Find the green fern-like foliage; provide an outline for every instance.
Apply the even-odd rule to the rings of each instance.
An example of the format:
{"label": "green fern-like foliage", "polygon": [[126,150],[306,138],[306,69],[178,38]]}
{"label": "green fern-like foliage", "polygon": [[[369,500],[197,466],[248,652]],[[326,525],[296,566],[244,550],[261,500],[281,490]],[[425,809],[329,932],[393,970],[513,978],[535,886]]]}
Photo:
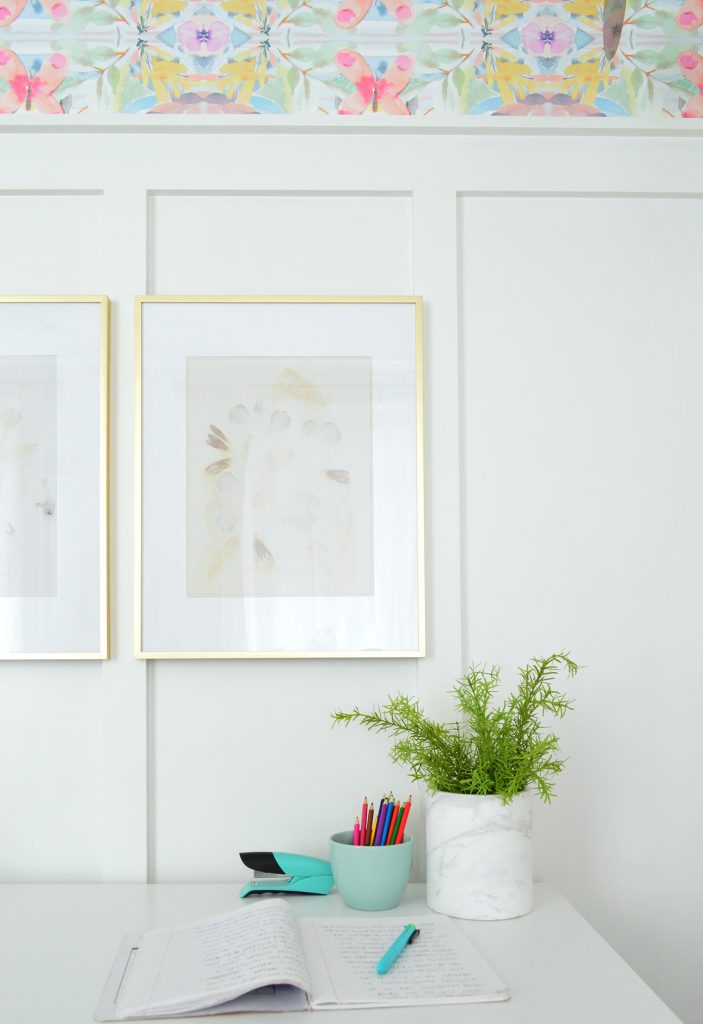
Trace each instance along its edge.
{"label": "green fern-like foliage", "polygon": [[391,755],[393,761],[407,766],[412,780],[424,782],[431,791],[482,795],[497,794],[506,804],[526,788],[533,788],[546,803],[552,799],[555,776],[561,772],[565,762],[556,756],[559,750],[557,735],[544,729],[544,715],[562,718],[573,703],[552,686],[563,669],[572,678],[580,667],[563,651],[544,658],[534,658],[519,670],[520,681],[517,689],[498,706],[492,701],[500,683],[500,669],[473,666],[454,688],[455,705],[463,720],[448,724],[431,721],[419,706],[419,702],[401,694],[389,698],[386,704],[365,712],[356,707],[350,712],[337,711],[332,713],[333,724],[361,723],[373,732],[386,733],[394,738]]}

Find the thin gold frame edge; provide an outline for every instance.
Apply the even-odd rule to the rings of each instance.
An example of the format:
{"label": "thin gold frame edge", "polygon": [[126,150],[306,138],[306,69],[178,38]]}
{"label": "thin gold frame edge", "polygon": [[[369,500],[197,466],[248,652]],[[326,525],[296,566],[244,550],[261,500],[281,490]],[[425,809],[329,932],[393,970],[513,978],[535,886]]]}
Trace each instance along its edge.
{"label": "thin gold frame edge", "polygon": [[[422,295],[243,295],[182,295],[143,294],[135,296],[135,408],[134,431],[135,555],[135,657],[140,660],[245,660],[362,659],[375,660],[380,658],[419,659],[426,657],[426,645],[424,463],[424,331]],[[406,304],[415,306],[416,420],[417,473],[418,587],[418,649],[410,651],[362,651],[318,652],[312,651],[176,652],[144,651],[142,645],[142,430],[142,307],[146,304],[171,304],[209,303],[230,304],[264,303],[269,304],[304,303],[365,304]]]}
{"label": "thin gold frame edge", "polygon": [[361,659],[376,660],[380,658],[407,659],[418,659],[425,656],[419,651],[381,651],[377,652],[367,651],[335,652],[296,651],[232,652],[163,652],[141,651],[136,652],[136,657],[140,660],[288,660]]}
{"label": "thin gold frame edge", "polygon": [[104,294],[56,295],[48,294],[0,295],[0,304],[36,303],[57,304],[97,304],[100,308],[100,399],[99,426],[100,432],[99,455],[99,569],[101,605],[99,619],[99,643],[97,651],[83,652],[46,652],[36,653],[0,652],[0,661],[101,661],[110,659],[111,628],[110,617],[110,478],[109,448],[110,406],[110,297]]}
{"label": "thin gold frame edge", "polygon": [[342,304],[349,303],[372,304],[380,303],[387,304],[422,304],[423,298],[419,295],[310,295],[266,295],[262,294],[234,296],[222,295],[186,295],[144,294],[135,296],[135,301],[138,307],[144,304],[159,303],[179,304],[202,303],[240,304],[255,303],[277,304],[332,303]]}

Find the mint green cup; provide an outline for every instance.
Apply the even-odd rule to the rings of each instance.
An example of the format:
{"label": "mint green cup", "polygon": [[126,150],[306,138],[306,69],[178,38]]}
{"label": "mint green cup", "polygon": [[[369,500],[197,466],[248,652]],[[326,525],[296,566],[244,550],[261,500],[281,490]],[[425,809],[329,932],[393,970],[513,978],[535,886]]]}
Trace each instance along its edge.
{"label": "mint green cup", "polygon": [[335,884],[345,904],[352,909],[372,911],[388,910],[398,905],[409,879],[413,861],[412,838],[405,836],[400,844],[384,846],[353,846],[353,831],[343,831],[330,836],[330,858]]}

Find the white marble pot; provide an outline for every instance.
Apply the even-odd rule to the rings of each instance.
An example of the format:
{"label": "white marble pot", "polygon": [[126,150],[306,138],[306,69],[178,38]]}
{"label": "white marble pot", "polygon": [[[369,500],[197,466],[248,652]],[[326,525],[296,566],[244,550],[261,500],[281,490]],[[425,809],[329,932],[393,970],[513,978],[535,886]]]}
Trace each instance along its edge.
{"label": "white marble pot", "polygon": [[434,911],[458,918],[484,920],[498,920],[521,916],[529,912],[533,905],[532,844],[532,814],[530,794],[522,792],[505,806],[497,796],[482,796],[439,792],[427,797],[427,904]]}

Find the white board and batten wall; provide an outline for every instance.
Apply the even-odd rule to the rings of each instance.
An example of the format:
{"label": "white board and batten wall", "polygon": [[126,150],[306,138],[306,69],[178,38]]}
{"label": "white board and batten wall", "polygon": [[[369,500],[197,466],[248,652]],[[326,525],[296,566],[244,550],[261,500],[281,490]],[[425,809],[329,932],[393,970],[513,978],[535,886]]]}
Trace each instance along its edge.
{"label": "white board and batten wall", "polygon": [[[577,710],[559,726],[568,763],[553,806],[536,808],[536,875],[555,884],[688,1024],[703,1022],[698,986],[703,885],[698,864],[703,835],[695,757],[703,711],[701,607],[703,493],[700,282],[703,242],[703,138],[700,131],[462,129],[413,131],[237,130],[182,133],[142,128],[80,132],[5,130],[0,138],[0,267],[3,293],[107,293],[113,302],[111,483],[113,658],[109,663],[4,663],[0,668],[0,877],[4,881],[235,880],[243,877],[238,850],[275,848],[325,855],[327,834],[345,825],[361,796],[410,789],[402,770],[389,764],[386,741],[357,730],[332,731],[328,715],[334,707],[368,706],[399,690],[417,697],[439,718],[452,712],[447,691],[470,660],[502,663],[509,674],[528,657],[566,647],[588,668],[570,686]],[[133,294],[421,294],[425,301],[425,386],[428,657],[423,660],[146,662],[133,659]],[[423,846],[422,797],[415,789],[414,834]]]}

